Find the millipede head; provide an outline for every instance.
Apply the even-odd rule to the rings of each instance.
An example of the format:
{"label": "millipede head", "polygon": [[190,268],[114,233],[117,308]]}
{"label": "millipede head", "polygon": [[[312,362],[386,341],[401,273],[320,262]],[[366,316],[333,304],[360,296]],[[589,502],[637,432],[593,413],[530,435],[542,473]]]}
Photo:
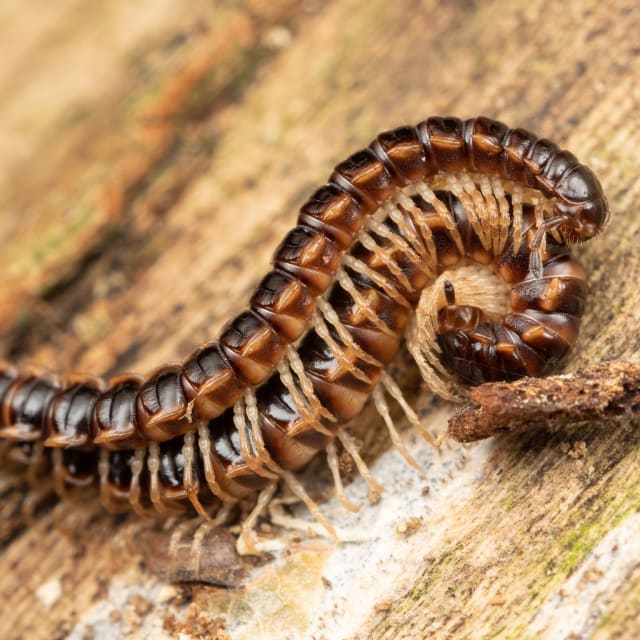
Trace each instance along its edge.
{"label": "millipede head", "polygon": [[568,242],[572,243],[585,241],[593,237],[603,229],[609,220],[610,213],[607,201],[597,178],[587,166],[578,164],[574,169],[563,176],[557,187],[557,193],[561,198],[556,202],[555,209],[558,215],[558,228]]}

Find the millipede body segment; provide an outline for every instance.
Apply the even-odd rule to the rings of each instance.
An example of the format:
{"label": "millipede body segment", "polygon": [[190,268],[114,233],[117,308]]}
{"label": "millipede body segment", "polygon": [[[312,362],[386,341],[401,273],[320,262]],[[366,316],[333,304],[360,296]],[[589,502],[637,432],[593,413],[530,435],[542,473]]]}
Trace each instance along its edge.
{"label": "millipede body segment", "polygon": [[[187,501],[204,516],[212,503],[235,500],[269,486],[281,476],[306,500],[292,473],[326,447],[332,472],[337,467],[333,442],[337,435],[351,455],[358,456],[343,426],[359,414],[371,396],[396,442],[386,397],[396,399],[416,428],[423,428],[386,370],[404,338],[428,386],[448,397],[460,392],[459,384],[544,375],[563,360],[576,341],[586,293],[585,273],[568,248],[597,234],[608,220],[608,208],[599,183],[589,168],[550,141],[483,117],[467,120],[432,117],[413,127],[402,127],[379,135],[372,143],[337,166],[327,182],[302,207],[297,222],[276,251],[272,269],[261,281],[245,310],[226,325],[217,341],[200,347],[179,364],[166,364],[149,376],[123,375],[108,381],[86,377],[66,378],[19,371],[7,364],[0,371],[0,430],[5,457],[28,465],[31,476],[52,475],[59,494],[71,486],[99,483],[103,503],[114,510],[129,504],[142,513],[151,508],[171,515]],[[489,308],[475,298],[466,284],[477,271],[486,274],[504,294],[503,307]]]}

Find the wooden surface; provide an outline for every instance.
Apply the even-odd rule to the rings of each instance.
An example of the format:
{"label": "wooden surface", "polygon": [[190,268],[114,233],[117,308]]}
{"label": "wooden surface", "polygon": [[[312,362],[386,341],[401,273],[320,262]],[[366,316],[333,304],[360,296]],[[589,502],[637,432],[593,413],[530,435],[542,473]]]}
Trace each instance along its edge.
{"label": "wooden surface", "polygon": [[[110,374],[125,370],[148,371],[164,361],[179,359],[218,330],[243,305],[304,198],[329,175],[332,166],[383,130],[433,114],[486,115],[550,136],[597,170],[611,203],[612,220],[607,233],[577,250],[588,272],[592,295],[571,369],[602,360],[639,360],[640,336],[640,214],[640,9],[636,1],[492,2],[284,1],[207,2],[203,0],[88,3],[6,0],[0,9],[0,36],[5,53],[0,64],[0,351],[4,356],[57,369]],[[472,489],[421,518],[410,559],[403,558],[402,578],[387,584],[384,596],[359,590],[360,602],[332,602],[326,547],[305,558],[289,604],[297,613],[291,617],[248,598],[268,582],[264,575],[246,587],[245,600],[209,586],[179,591],[153,576],[130,546],[141,525],[133,518],[113,518],[92,505],[61,504],[47,510],[3,548],[0,557],[0,638],[226,637],[335,638],[628,638],[640,636],[640,550],[635,542],[640,504],[640,436],[635,422],[625,422],[613,428],[591,422],[564,432],[510,436],[464,454],[482,464],[474,472]],[[415,396],[427,421],[444,421],[452,408]],[[281,603],[288,602],[283,560],[272,571]],[[250,602],[255,622],[235,631],[238,619],[246,621]],[[357,544],[338,553],[356,555]],[[2,491],[13,479],[0,477]],[[380,421],[366,414],[375,431]],[[270,628],[255,626],[261,616]]]}

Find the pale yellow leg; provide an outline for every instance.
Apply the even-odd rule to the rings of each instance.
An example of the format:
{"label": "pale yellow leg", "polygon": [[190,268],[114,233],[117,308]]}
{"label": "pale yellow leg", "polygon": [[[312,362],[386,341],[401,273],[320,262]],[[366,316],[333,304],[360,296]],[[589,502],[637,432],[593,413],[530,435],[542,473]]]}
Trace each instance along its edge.
{"label": "pale yellow leg", "polygon": [[379,500],[380,494],[385,490],[373,477],[368,467],[360,455],[354,439],[349,435],[343,427],[337,430],[337,436],[345,449],[353,459],[359,472],[366,482],[369,488],[369,498],[370,502],[375,502]]}
{"label": "pale yellow leg", "polygon": [[271,500],[277,488],[277,483],[274,482],[266,486],[260,493],[253,509],[243,522],[241,526],[241,532],[237,544],[238,553],[242,555],[259,555],[258,546],[259,539],[255,531],[255,525],[258,519]]}
{"label": "pale yellow leg", "polygon": [[221,487],[217,481],[212,461],[211,440],[206,422],[201,422],[198,428],[198,442],[201,454],[207,484],[212,493],[223,501],[233,502],[237,502],[236,498]]}
{"label": "pale yellow leg", "polygon": [[400,406],[412,426],[431,444],[435,442],[432,436],[424,426],[416,413],[407,402],[400,388],[386,371],[381,374],[381,383]]}
{"label": "pale yellow leg", "polygon": [[208,520],[210,516],[201,503],[198,497],[199,484],[197,480],[193,475],[194,461],[194,455],[195,435],[192,431],[184,434],[183,441],[182,453],[184,461],[183,480],[183,485],[189,500],[196,511],[199,515]]}
{"label": "pale yellow leg", "polygon": [[382,417],[386,425],[393,444],[410,466],[418,470],[423,477],[427,478],[425,470],[420,466],[409,452],[403,442],[391,417],[388,405],[384,397],[384,394],[381,388],[378,386],[374,389],[373,396],[374,403],[378,412]]}
{"label": "pale yellow leg", "polygon": [[[443,202],[438,199],[432,189],[424,182],[418,182],[415,186],[416,190],[424,200],[432,205],[435,209],[437,213],[444,222],[447,229],[450,235],[453,239],[460,254],[464,256],[464,244],[463,242],[452,215]],[[446,175],[449,180],[449,187],[455,194],[455,184],[450,175]]]}
{"label": "pale yellow leg", "polygon": [[250,424],[253,443],[259,463],[269,469],[270,477],[275,480],[279,477],[279,473],[280,467],[272,459],[265,445],[260,426],[257,405],[257,401],[254,390],[250,389],[245,394],[245,402],[246,414]]}
{"label": "pale yellow leg", "polygon": [[308,494],[301,483],[295,477],[290,471],[284,471],[282,477],[285,483],[295,496],[301,500],[305,505],[316,521],[318,521],[332,538],[338,539],[334,528],[326,517],[321,512],[317,504]]}
{"label": "pale yellow leg", "polygon": [[383,366],[381,362],[363,350],[345,326],[340,320],[336,312],[327,300],[320,298],[317,302],[318,316],[324,322],[331,324],[336,331],[340,339],[346,346],[354,351],[358,358],[374,366],[379,367]]}
{"label": "pale yellow leg", "polygon": [[245,461],[251,470],[258,475],[270,479],[274,479],[278,477],[270,470],[265,469],[265,460],[264,455],[266,452],[262,446],[262,451],[254,451],[254,449],[248,435],[246,402],[245,398],[247,394],[236,402],[233,406],[233,414],[234,425],[239,435],[240,445],[240,451]]}
{"label": "pale yellow leg", "polygon": [[[386,278],[371,268],[362,261],[348,254],[343,257],[343,265],[349,267],[353,270],[358,272],[364,275],[375,284],[381,288],[386,294],[390,298],[398,304],[407,308],[411,308],[410,303],[400,294],[395,285]],[[413,289],[405,275],[404,280],[406,280],[409,290]]]}
{"label": "pale yellow leg", "polygon": [[150,517],[154,516],[154,511],[143,506],[140,501],[141,495],[140,478],[144,470],[144,466],[146,453],[146,449],[139,448],[134,451],[134,456],[131,462],[132,477],[129,492],[129,502],[133,510],[138,514],[144,517]]}
{"label": "pale yellow leg", "polygon": [[340,474],[338,458],[335,443],[331,442],[326,449],[327,463],[332,474],[335,488],[335,494],[343,507],[352,512],[356,512],[360,510],[360,506],[351,503],[346,497]]}

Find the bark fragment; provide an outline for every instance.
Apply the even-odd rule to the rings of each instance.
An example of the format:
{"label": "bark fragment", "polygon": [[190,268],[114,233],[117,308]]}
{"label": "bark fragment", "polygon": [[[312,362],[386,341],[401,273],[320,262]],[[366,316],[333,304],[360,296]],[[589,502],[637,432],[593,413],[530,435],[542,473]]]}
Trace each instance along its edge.
{"label": "bark fragment", "polygon": [[588,420],[619,421],[640,417],[640,366],[629,362],[603,362],[580,370],[576,373],[552,376],[545,378],[524,378],[513,383],[500,382],[482,384],[471,391],[472,402],[468,403],[449,420],[448,435],[459,442],[472,442],[503,433],[515,433],[540,428],[560,428],[565,425]]}

